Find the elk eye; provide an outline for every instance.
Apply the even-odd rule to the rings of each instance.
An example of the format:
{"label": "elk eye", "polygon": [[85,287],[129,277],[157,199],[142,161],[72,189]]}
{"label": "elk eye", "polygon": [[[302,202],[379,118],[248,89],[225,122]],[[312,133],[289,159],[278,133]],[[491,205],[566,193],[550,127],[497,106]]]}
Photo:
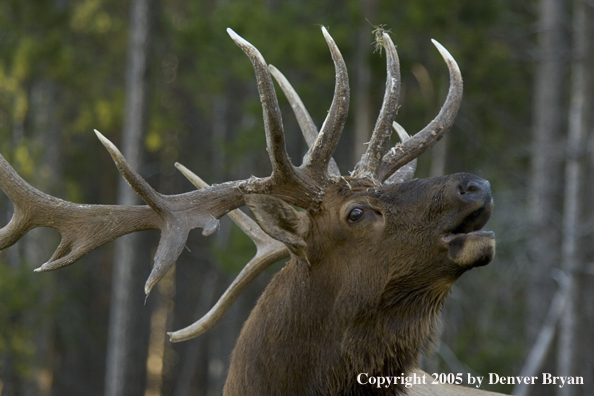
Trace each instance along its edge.
{"label": "elk eye", "polygon": [[363,217],[364,212],[362,209],[358,208],[354,208],[349,214],[348,219],[351,222],[355,222],[359,220]]}

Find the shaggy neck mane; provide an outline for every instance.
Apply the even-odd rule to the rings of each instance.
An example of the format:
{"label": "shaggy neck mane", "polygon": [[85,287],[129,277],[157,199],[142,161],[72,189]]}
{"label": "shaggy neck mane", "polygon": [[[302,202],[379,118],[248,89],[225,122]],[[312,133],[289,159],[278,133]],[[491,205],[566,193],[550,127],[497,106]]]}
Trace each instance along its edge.
{"label": "shaggy neck mane", "polygon": [[[337,296],[340,291],[340,284],[333,288],[315,284],[310,274],[311,268],[294,256],[283,270],[275,276],[246,323],[234,352],[230,376],[237,369],[253,382],[256,375],[250,371],[258,367],[269,371],[263,378],[273,379],[261,389],[270,389],[270,395],[281,389],[292,395],[326,394],[363,395],[405,394],[404,386],[393,385],[385,389],[359,384],[356,377],[361,373],[366,373],[370,376],[401,376],[417,366],[418,354],[430,343],[438,313],[451,285],[445,283],[440,287],[412,279],[395,279],[389,282],[379,300],[351,305],[338,303]],[[274,317],[271,312],[283,312]]]}
{"label": "shaggy neck mane", "polygon": [[[352,394],[384,394],[383,390],[357,384],[353,379],[360,373],[367,373],[371,376],[399,376],[407,373],[418,366],[418,355],[432,343],[439,312],[453,282],[445,282],[437,287],[429,282],[418,282],[418,279],[394,279],[389,282],[375,307],[360,312],[354,317],[351,325],[343,339],[348,340],[345,348],[349,377],[343,379],[354,388]],[[405,394],[403,386],[390,386],[385,394],[394,394],[394,389],[398,389],[398,394]]]}

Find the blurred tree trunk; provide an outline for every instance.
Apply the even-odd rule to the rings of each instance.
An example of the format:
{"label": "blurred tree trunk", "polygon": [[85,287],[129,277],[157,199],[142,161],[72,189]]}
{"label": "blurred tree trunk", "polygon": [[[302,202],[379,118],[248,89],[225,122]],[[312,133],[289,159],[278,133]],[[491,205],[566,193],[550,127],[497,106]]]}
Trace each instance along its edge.
{"label": "blurred tree trunk", "polygon": [[539,56],[534,84],[533,103],[533,136],[531,170],[528,195],[530,230],[530,239],[527,246],[531,266],[527,299],[529,312],[527,316],[529,342],[533,341],[544,318],[551,298],[550,291],[555,289],[551,276],[551,269],[559,260],[558,204],[557,206],[561,175],[559,171],[562,159],[561,131],[563,116],[563,82],[566,69],[564,56],[567,48],[566,37],[564,33],[565,15],[565,0],[541,0],[540,7],[538,42]]}
{"label": "blurred tree trunk", "polygon": [[[584,347],[592,337],[579,330],[587,323],[586,311],[582,309],[582,289],[581,274],[585,269],[582,245],[583,207],[584,188],[588,183],[586,176],[586,167],[588,134],[592,125],[589,121],[592,102],[592,72],[594,64],[592,51],[594,43],[592,25],[594,21],[591,5],[582,0],[576,0],[574,4],[573,17],[573,44],[571,98],[568,125],[567,162],[565,177],[565,189],[562,258],[563,270],[568,278],[569,286],[568,301],[559,326],[557,358],[557,376],[589,376],[581,368],[589,359],[584,353],[590,354],[590,350]],[[582,395],[583,390],[577,387],[567,386],[559,389],[559,395],[566,396]]]}
{"label": "blurred tree trunk", "polygon": [[371,111],[370,89],[371,83],[371,70],[369,62],[370,50],[372,47],[373,35],[370,33],[373,28],[372,24],[375,18],[377,11],[377,0],[359,0],[361,15],[359,27],[357,31],[355,55],[355,84],[353,92],[354,94],[354,114],[355,128],[353,148],[353,164],[357,163],[365,152],[370,139],[373,126],[372,122]]}
{"label": "blurred tree trunk", "polygon": [[147,362],[147,384],[144,396],[159,396],[172,393],[166,391],[165,382],[170,375],[171,370],[175,360],[171,342],[170,343],[166,336],[167,329],[171,327],[175,290],[175,265],[163,278],[157,285],[156,290],[156,303],[151,316],[151,330]]}
{"label": "blurred tree trunk", "polygon": [[[146,263],[142,262],[136,253],[140,248],[140,234],[132,234],[119,238],[116,242],[114,262],[106,370],[105,389],[105,396],[143,396],[146,374],[146,363],[149,325],[149,316],[144,304],[143,283],[148,273]],[[122,152],[134,170],[140,170],[142,162],[144,142],[143,137],[146,127],[147,112],[148,64],[149,48],[154,0],[133,0],[131,9],[126,78],[126,98],[122,139]],[[139,199],[123,179],[119,180],[118,205],[133,205],[139,203]]]}
{"label": "blurred tree trunk", "polygon": [[[568,45],[564,29],[566,21],[566,2],[562,0],[541,0],[539,16],[538,47],[539,54],[535,77],[533,96],[532,157],[528,196],[530,231],[530,238],[527,245],[527,253],[531,264],[528,272],[527,305],[527,325],[529,346],[533,343],[545,317],[552,297],[552,291],[557,290],[550,272],[560,259],[558,252],[560,247],[559,222],[559,193],[560,189],[562,154],[561,133],[563,117],[563,84],[566,71],[565,58]],[[547,395],[552,390],[536,386],[530,389],[532,394]],[[546,371],[554,367],[545,366]]]}
{"label": "blurred tree trunk", "polygon": [[[182,361],[178,368],[179,372],[174,384],[172,394],[175,396],[190,396],[188,395],[202,396],[207,394],[208,384],[208,369],[209,351],[208,346],[211,338],[217,335],[210,332],[206,332],[197,339],[191,341],[180,353],[180,360]],[[200,286],[199,290],[200,296],[193,317],[194,319],[198,318],[206,312],[216,303],[217,298],[216,292],[220,292],[218,285],[222,277],[219,270],[213,269],[209,269],[203,275],[200,280]],[[200,384],[200,388],[196,389],[191,389],[194,383]],[[207,265],[200,265],[204,268]]]}
{"label": "blurred tree trunk", "polygon": [[[62,151],[61,147],[60,130],[57,117],[58,111],[56,104],[59,90],[55,82],[47,80],[42,80],[32,84],[30,92],[30,101],[31,137],[34,149],[39,149],[41,156],[35,164],[35,171],[32,183],[40,190],[55,196],[60,196],[62,183],[61,159]],[[22,395],[27,396],[49,396],[53,377],[52,369],[54,365],[52,345],[54,330],[52,317],[43,313],[49,311],[54,297],[54,273],[43,276],[40,300],[45,306],[34,312],[25,313],[23,320],[35,329],[33,340],[35,344],[35,364],[32,370],[32,378],[25,384]],[[23,256],[29,266],[38,267],[49,259],[56,244],[55,234],[48,234],[47,229],[33,229],[24,237]]]}

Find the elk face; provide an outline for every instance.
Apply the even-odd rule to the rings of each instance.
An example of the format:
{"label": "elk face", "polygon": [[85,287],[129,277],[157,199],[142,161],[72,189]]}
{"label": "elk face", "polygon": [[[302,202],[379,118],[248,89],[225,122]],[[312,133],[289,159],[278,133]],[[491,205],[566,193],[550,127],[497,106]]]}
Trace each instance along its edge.
{"label": "elk face", "polygon": [[298,212],[280,200],[266,196],[251,196],[247,200],[260,225],[270,236],[287,244],[291,251],[310,265],[318,264],[324,256],[347,256],[349,261],[360,262],[369,270],[369,261],[384,263],[379,265],[402,274],[417,271],[425,267],[453,280],[470,268],[488,264],[494,256],[494,233],[480,230],[488,221],[493,206],[489,182],[466,172],[449,176],[425,179],[417,179],[407,182],[377,187],[358,181],[345,181],[328,189],[319,211],[311,212]]}
{"label": "elk face", "polygon": [[262,229],[272,237],[286,244],[296,260],[312,272],[328,278],[342,289],[351,289],[349,293],[360,294],[361,289],[374,290],[374,295],[380,295],[390,282],[413,280],[428,288],[436,286],[444,293],[462,273],[474,267],[488,264],[492,260],[495,249],[494,233],[480,230],[489,219],[493,205],[489,182],[466,172],[448,176],[415,180],[378,187],[361,180],[345,180],[328,188],[318,211],[298,211],[280,199],[264,195],[249,196],[246,200]]}

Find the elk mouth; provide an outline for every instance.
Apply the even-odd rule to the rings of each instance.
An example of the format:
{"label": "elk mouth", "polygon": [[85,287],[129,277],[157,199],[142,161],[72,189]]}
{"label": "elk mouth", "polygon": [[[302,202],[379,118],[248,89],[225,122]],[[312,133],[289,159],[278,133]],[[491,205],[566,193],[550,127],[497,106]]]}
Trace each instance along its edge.
{"label": "elk mouth", "polygon": [[448,249],[449,258],[455,263],[461,266],[469,268],[486,265],[492,261],[495,251],[495,239],[494,232],[480,230],[485,226],[489,219],[492,211],[493,204],[490,200],[488,203],[484,203],[477,209],[464,213],[456,224],[451,230],[441,237],[442,244]]}
{"label": "elk mouth", "polygon": [[490,201],[479,208],[469,213],[463,214],[462,218],[458,221],[456,226],[448,234],[465,234],[478,231],[482,229],[486,224],[490,218],[492,211],[493,203]]}

